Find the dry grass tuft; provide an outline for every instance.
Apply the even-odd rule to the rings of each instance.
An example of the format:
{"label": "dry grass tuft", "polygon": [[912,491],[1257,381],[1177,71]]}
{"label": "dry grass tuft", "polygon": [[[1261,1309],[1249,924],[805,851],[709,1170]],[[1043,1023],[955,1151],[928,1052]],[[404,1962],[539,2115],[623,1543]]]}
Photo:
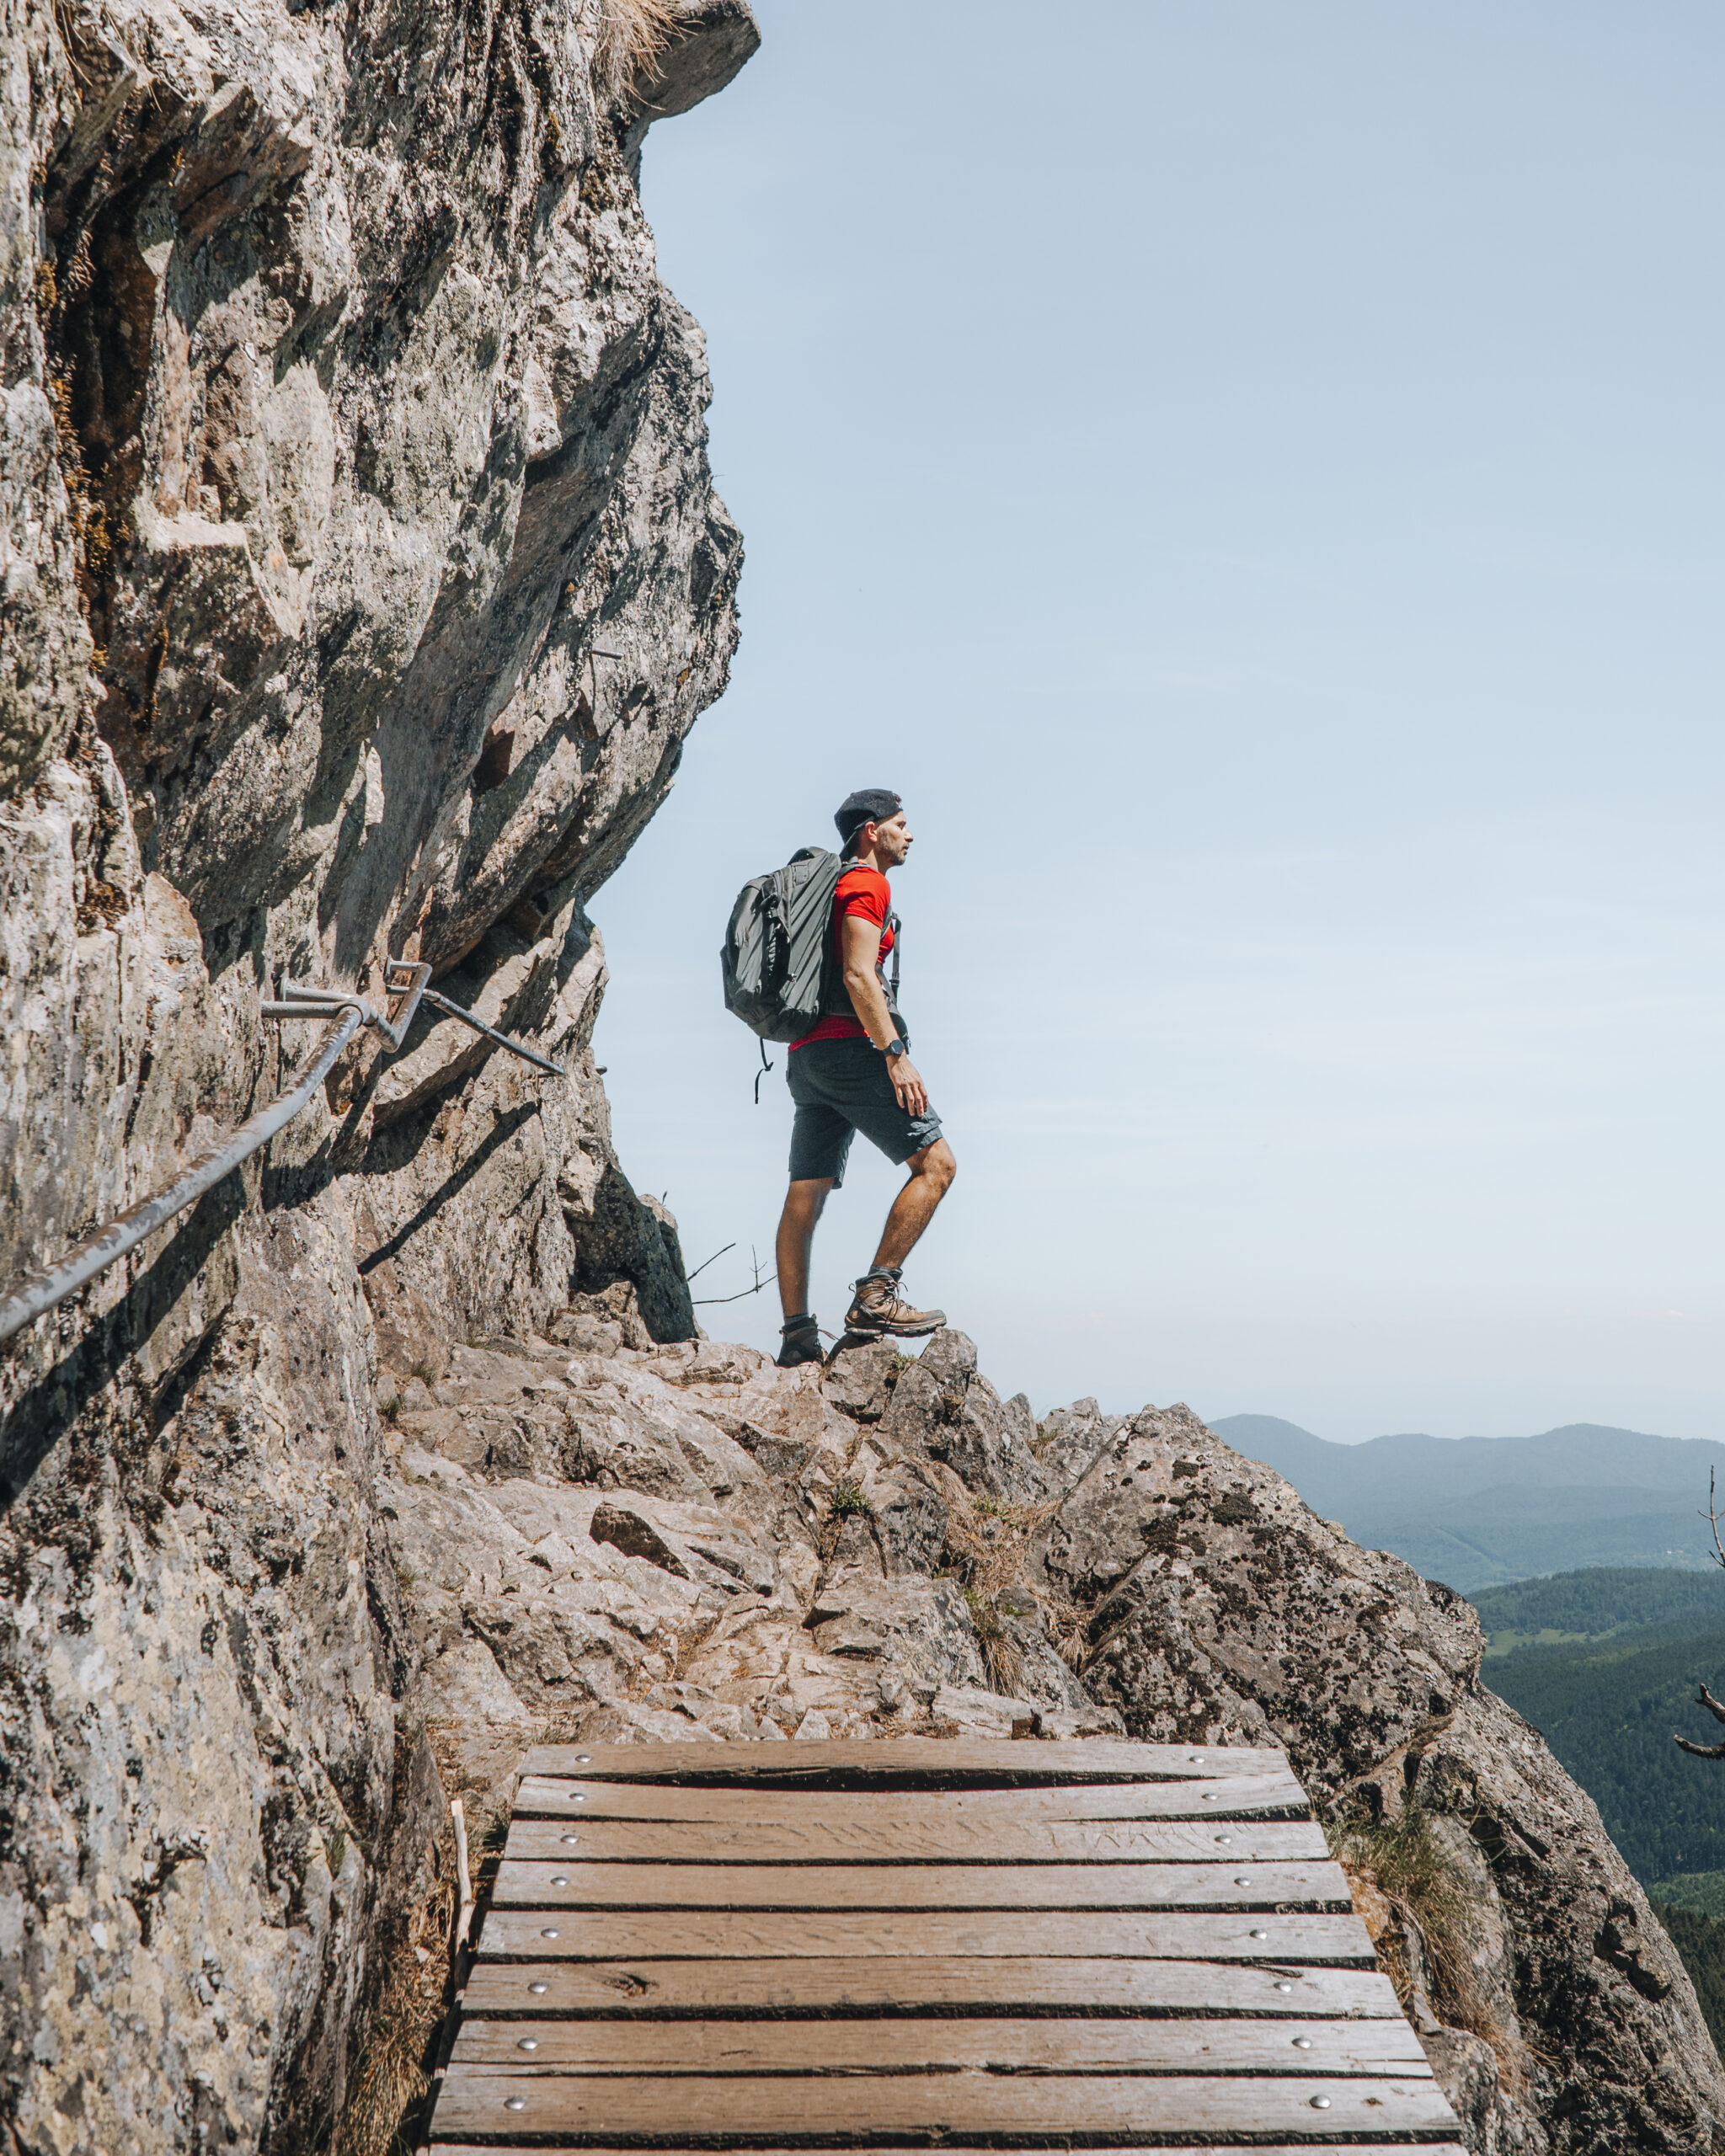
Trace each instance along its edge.
{"label": "dry grass tuft", "polygon": [[1521,2061],[1478,1980],[1468,1941],[1472,1903],[1469,1885],[1434,1833],[1427,1812],[1411,1805],[1396,1819],[1331,1828],[1333,1854],[1347,1873],[1363,1913],[1369,1915],[1372,1897],[1381,1897],[1398,1923],[1368,1927],[1405,2010],[1412,2012],[1416,1975],[1401,1926],[1415,1931],[1432,1994],[1431,2005],[1443,2022],[1482,2038],[1495,2053],[1506,2085],[1518,2092],[1523,2075]]}
{"label": "dry grass tuft", "polygon": [[441,1986],[427,1999],[426,1972],[413,1962],[397,1962],[389,1972],[373,2018],[350,2077],[339,2142],[341,2156],[406,2156],[412,2143],[407,2125],[410,2113],[421,2103],[430,2085],[425,2068],[426,2055],[442,2014]]}
{"label": "dry grass tuft", "polygon": [[991,1684],[1003,1694],[1014,1695],[1023,1675],[1023,1655],[1002,1616],[1002,1599],[1010,1593],[1020,1604],[1027,1597],[1042,1608],[1051,1634],[1065,1655],[1065,1610],[1052,1606],[1047,1591],[1030,1582],[1027,1562],[1029,1545],[1057,1509],[1055,1500],[1035,1506],[1011,1506],[985,1496],[972,1498],[948,1486],[948,1518],[945,1552],[959,1580],[979,1637],[983,1660]]}
{"label": "dry grass tuft", "polygon": [[427,2070],[433,2040],[445,2014],[453,1900],[452,1886],[446,1878],[394,1935],[373,2013],[350,2066],[342,2116],[334,2145],[339,2156],[409,2156],[414,2116],[430,2088]]}
{"label": "dry grass tuft", "polygon": [[[505,1798],[493,1806],[473,1837],[473,1853],[479,1860],[478,1869],[483,1870],[483,1859],[490,1857],[500,1858],[507,1841],[513,1818],[513,1803]],[[478,1888],[476,1880],[476,1899]]]}
{"label": "dry grass tuft", "polygon": [[999,1607],[975,1588],[966,1585],[962,1590],[978,1638],[984,1665],[994,1691],[1007,1696],[1015,1696],[1023,1673],[1023,1654],[1007,1631]]}
{"label": "dry grass tuft", "polygon": [[677,0],[602,0],[599,35],[594,59],[594,79],[605,94],[615,99],[638,84],[649,83],[658,69],[681,11]]}

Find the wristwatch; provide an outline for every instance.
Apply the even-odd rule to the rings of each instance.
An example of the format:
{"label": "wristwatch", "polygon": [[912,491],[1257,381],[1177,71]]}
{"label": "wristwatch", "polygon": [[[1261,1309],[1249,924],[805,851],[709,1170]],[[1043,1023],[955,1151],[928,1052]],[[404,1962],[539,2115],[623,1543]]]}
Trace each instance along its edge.
{"label": "wristwatch", "polygon": [[896,1038],[883,1049],[884,1055],[889,1061],[905,1054],[907,1051],[904,1039]]}

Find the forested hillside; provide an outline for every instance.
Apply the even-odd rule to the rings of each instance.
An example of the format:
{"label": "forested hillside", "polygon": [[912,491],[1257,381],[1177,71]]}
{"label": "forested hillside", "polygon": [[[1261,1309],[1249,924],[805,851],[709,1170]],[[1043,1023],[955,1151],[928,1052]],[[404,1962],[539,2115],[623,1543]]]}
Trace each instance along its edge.
{"label": "forested hillside", "polygon": [[1699,1761],[1671,1742],[1674,1731],[1706,1742],[1725,1735],[1695,1700],[1698,1681],[1725,1692],[1725,1583],[1717,1574],[1599,1568],[1484,1591],[1474,1598],[1492,1646],[1485,1674],[1489,1685],[1531,1721],[1599,1806],[1609,1832],[1643,1884],[1672,1901],[1725,1918],[1725,1764]]}
{"label": "forested hillside", "polygon": [[1655,1910],[1682,1958],[1695,1986],[1698,2000],[1716,2044],[1725,2053],[1725,1922],[1675,1903],[1655,1902]]}
{"label": "forested hillside", "polygon": [[1599,1640],[1638,1628],[1685,1625],[1696,1632],[1725,1627],[1725,1584],[1717,1572],[1658,1570],[1644,1567],[1593,1567],[1477,1591],[1471,1597],[1489,1636],[1493,1658],[1526,1644]]}

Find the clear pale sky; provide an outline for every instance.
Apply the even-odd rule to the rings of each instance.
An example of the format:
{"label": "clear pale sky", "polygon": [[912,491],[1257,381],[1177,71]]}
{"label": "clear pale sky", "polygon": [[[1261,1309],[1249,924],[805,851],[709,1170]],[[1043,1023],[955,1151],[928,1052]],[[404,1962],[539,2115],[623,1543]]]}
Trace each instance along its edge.
{"label": "clear pale sky", "polygon": [[[814,841],[853,786],[900,789],[917,842],[894,893],[905,922],[904,1007],[961,1173],[905,1283],[972,1334],[1002,1391],[1278,1414],[1340,1440],[1399,1429],[1507,1434],[1585,1419],[1690,1437],[1725,1435],[1721,1264],[1721,750],[1725,16],[1714,0],[1413,6],[1406,0],[1077,0],[1057,11],[1012,0],[756,0],[764,49],[726,93],[649,138],[643,187],[665,277],[708,332],[714,467],[746,539],[742,643],[729,694],[697,725],[672,798],[595,905],[614,974],[599,1034],[625,1165],[680,1216],[689,1265],[734,1239],[696,1292],[743,1289],[751,1242],[769,1264],[790,1126],[782,1059],[752,1105],[755,1040],[721,1006],[716,951],[738,885]],[[836,1327],[898,1177],[861,1142],[817,1243],[814,1307]],[[715,1336],[777,1343],[772,1293],[700,1313]]]}

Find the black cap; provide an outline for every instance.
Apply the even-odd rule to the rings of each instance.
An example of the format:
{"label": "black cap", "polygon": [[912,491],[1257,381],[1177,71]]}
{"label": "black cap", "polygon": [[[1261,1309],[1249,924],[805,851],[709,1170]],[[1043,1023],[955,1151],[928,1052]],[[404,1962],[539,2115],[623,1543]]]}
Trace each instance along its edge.
{"label": "black cap", "polygon": [[899,812],[902,806],[901,797],[889,789],[862,789],[851,793],[836,813],[834,820],[842,842],[846,843],[865,823],[885,821]]}

